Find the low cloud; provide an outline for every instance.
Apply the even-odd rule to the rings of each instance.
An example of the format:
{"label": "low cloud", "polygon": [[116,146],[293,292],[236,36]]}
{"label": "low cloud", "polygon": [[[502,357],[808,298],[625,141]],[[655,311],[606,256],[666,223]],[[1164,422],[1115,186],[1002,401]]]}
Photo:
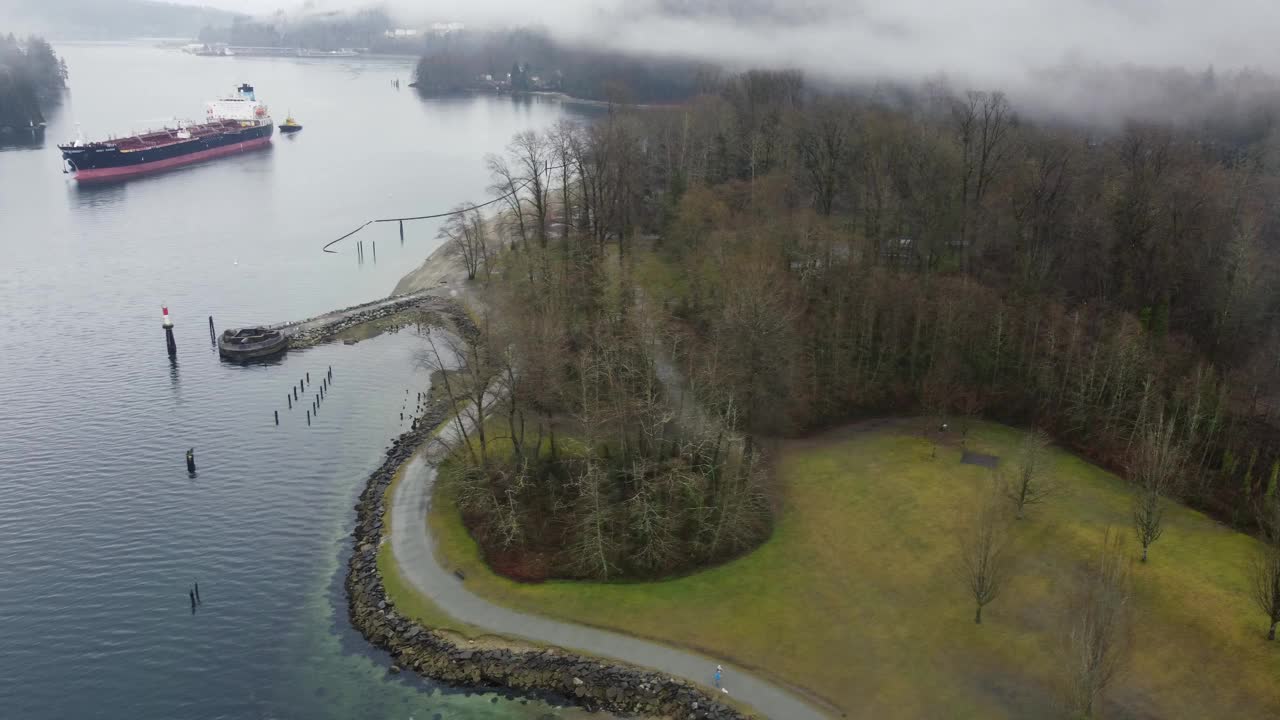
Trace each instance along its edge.
{"label": "low cloud", "polygon": [[[943,78],[954,87],[1000,88],[1033,103],[1072,106],[1090,102],[1088,78],[1121,67],[1129,77],[1151,70],[1179,68],[1198,74],[1212,66],[1222,76],[1244,68],[1280,74],[1276,37],[1280,30],[1280,3],[1275,0],[973,0],[663,0],[555,0],[539,3],[522,0],[476,0],[424,3],[414,0],[391,0],[383,5],[407,24],[452,20],[491,28],[536,25],[547,29],[560,40],[632,52],[672,54],[717,62],[733,70],[749,67],[800,68],[813,77],[834,80],[916,82]],[[279,8],[279,0],[186,0],[219,4],[266,13]],[[363,5],[351,0],[308,0],[311,10],[353,9]],[[1108,91],[1123,98],[1126,89]],[[1063,73],[1064,67],[1084,71]]]}

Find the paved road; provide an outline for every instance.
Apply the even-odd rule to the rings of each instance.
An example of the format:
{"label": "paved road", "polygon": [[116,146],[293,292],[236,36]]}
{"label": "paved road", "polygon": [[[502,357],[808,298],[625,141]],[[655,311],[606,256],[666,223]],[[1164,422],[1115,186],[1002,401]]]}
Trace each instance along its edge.
{"label": "paved road", "polygon": [[418,453],[408,464],[392,499],[391,518],[391,539],[393,553],[405,578],[455,619],[499,634],[617,659],[679,677],[707,686],[717,663],[725,665],[724,684],[736,699],[750,704],[758,713],[776,720],[817,720],[829,717],[795,695],[729,664],[696,654],[616,633],[571,624],[518,612],[495,605],[473,594],[453,575],[439,564],[426,523],[436,471],[428,453]]}

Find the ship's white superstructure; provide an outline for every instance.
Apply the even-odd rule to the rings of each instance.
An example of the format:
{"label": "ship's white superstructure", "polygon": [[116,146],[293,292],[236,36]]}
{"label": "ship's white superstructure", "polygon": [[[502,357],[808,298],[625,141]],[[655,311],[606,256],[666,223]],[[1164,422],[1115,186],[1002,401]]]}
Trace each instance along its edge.
{"label": "ship's white superstructure", "polygon": [[207,103],[206,113],[209,120],[233,120],[245,123],[265,123],[270,124],[271,120],[267,106],[257,100],[252,86],[243,83],[237,90],[237,95],[221,98]]}

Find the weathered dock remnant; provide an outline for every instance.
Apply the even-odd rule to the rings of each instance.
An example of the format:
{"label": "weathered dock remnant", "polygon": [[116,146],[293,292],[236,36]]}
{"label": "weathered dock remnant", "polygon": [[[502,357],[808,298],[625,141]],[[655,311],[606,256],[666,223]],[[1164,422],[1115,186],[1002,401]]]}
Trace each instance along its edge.
{"label": "weathered dock remnant", "polygon": [[289,344],[288,337],[279,330],[262,327],[251,327],[223,331],[219,339],[218,346],[220,356],[225,359],[240,362],[271,357],[285,351]]}

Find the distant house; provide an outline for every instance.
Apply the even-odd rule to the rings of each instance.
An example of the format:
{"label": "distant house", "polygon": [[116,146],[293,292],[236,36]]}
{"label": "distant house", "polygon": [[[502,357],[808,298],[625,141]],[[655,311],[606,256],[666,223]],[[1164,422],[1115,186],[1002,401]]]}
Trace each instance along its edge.
{"label": "distant house", "polygon": [[881,244],[881,259],[883,263],[890,266],[914,268],[920,266],[922,259],[918,245],[914,238],[903,237],[887,240]]}
{"label": "distant house", "polygon": [[403,39],[416,37],[420,34],[419,30],[411,28],[397,28],[385,31],[384,35],[388,38],[395,39]]}

